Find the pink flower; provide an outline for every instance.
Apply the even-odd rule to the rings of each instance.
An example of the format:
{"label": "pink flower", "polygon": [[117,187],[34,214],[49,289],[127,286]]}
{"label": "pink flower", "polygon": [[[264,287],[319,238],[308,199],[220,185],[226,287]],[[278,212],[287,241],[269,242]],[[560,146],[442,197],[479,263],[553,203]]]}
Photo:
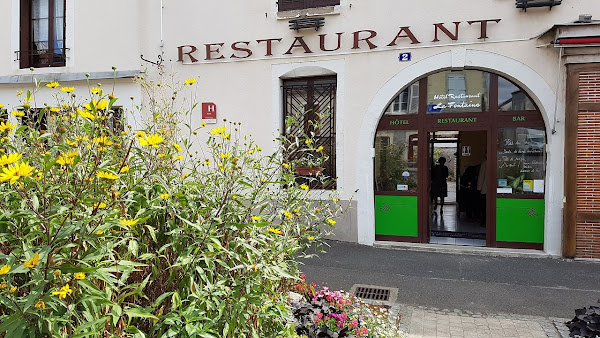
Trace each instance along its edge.
{"label": "pink flower", "polygon": [[351,323],[350,322],[350,326],[354,328],[358,327],[358,323],[357,319],[353,319]]}
{"label": "pink flower", "polygon": [[322,319],[323,315],[321,312],[319,312],[316,314],[316,318],[318,319]]}
{"label": "pink flower", "polygon": [[300,273],[299,278],[305,280],[306,278],[307,277],[303,274],[301,274]]}

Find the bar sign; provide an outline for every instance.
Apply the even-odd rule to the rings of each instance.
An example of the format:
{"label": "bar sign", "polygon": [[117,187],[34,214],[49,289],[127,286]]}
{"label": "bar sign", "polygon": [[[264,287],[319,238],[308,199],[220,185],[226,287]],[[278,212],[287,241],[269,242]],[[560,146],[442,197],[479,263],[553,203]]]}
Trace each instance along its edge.
{"label": "bar sign", "polygon": [[210,123],[217,123],[216,118],[217,120],[217,109],[215,104],[211,102],[203,102],[202,105],[202,116],[203,122]]}

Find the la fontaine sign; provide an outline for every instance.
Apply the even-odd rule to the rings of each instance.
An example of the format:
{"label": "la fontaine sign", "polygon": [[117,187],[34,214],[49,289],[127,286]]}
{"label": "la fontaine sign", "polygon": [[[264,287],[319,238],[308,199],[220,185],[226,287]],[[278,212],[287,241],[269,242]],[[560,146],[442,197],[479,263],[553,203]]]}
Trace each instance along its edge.
{"label": "la fontaine sign", "polygon": [[[371,50],[382,47],[374,42],[374,40],[380,41],[377,31],[371,30],[360,30],[350,33],[320,34],[318,47],[313,41],[307,41],[304,36],[296,36],[293,40],[287,41],[282,38],[269,38],[252,41],[238,41],[228,44],[221,42],[204,44],[200,48],[195,45],[184,45],[178,46],[178,61],[185,63],[196,63],[201,59],[205,61],[216,61],[226,59],[247,59],[256,54],[272,58],[274,46],[282,45],[287,49],[282,55],[291,55],[295,53],[311,54],[316,51],[331,52],[339,51],[342,47],[342,39],[349,39],[352,45],[351,50],[357,50],[366,49]],[[479,29],[479,40],[488,38],[487,34],[488,24],[493,23],[499,23],[502,19],[486,19],[480,20],[466,21],[467,26],[461,22],[454,22],[450,24],[439,23],[433,24],[433,43],[438,43],[442,39],[455,41],[459,39],[460,28]],[[418,36],[408,26],[400,27],[396,35],[387,37],[386,41],[390,41],[385,45],[392,48],[403,42],[410,42],[413,46],[422,43]]]}

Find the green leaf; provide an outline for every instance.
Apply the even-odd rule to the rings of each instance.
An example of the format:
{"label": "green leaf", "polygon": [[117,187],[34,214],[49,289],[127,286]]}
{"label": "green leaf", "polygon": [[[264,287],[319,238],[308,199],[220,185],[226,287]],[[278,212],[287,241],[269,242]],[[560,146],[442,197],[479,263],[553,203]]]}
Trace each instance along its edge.
{"label": "green leaf", "polygon": [[178,292],[176,291],[175,291],[172,296],[172,304],[173,308],[179,308],[182,304],[182,302]]}
{"label": "green leaf", "polygon": [[141,308],[136,307],[134,308],[124,309],[124,313],[131,318],[145,318],[158,319],[158,317],[157,317],[151,313]]}

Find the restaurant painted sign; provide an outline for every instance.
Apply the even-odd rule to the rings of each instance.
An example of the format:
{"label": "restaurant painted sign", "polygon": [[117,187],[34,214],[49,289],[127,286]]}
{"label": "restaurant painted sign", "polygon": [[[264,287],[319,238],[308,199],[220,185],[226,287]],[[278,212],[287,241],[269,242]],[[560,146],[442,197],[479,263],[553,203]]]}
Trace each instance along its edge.
{"label": "restaurant painted sign", "polygon": [[[236,60],[260,57],[272,57],[276,55],[284,56],[295,54],[312,54],[316,51],[327,52],[343,51],[343,47],[350,47],[350,51],[367,50],[373,50],[378,48],[393,47],[403,44],[417,45],[422,43],[422,37],[411,30],[411,26],[404,26],[399,28],[395,36],[391,35],[386,37],[380,36],[377,31],[368,29],[347,33],[342,32],[331,34],[321,34],[317,36],[296,36],[291,40],[287,41],[280,37],[241,41],[237,41],[230,43],[221,42],[207,43],[199,45],[191,44],[177,46],[178,56],[178,61],[188,65],[201,61],[208,62],[215,62],[227,59]],[[499,23],[502,19],[485,19],[462,22],[458,21],[450,24],[442,23],[433,23],[433,44],[444,40],[458,41],[461,29],[479,29],[479,39],[488,39],[488,27],[490,23]]]}

